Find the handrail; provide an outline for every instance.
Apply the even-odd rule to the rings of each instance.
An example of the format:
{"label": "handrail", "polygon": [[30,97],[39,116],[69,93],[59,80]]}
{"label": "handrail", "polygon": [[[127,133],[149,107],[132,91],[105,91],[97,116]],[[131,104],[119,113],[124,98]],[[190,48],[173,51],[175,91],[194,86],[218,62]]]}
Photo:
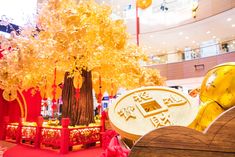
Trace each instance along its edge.
{"label": "handrail", "polygon": [[[158,54],[150,57],[150,60],[147,64],[146,62],[146,66],[151,66],[161,64],[165,64],[178,62],[182,62],[184,61],[197,59],[209,57],[218,55],[222,54],[235,52],[235,38],[228,40],[219,43],[207,45],[208,46],[198,47],[193,49],[182,51],[173,52],[165,54]],[[216,50],[214,54],[211,54],[207,56],[203,56],[202,53],[203,52],[202,50],[209,47],[214,47],[220,48]],[[179,57],[178,60],[172,60],[168,60],[168,58],[170,55],[174,55]],[[165,58],[166,60],[156,60],[156,58]],[[185,58],[185,55],[192,55],[188,58]],[[175,59],[175,57],[173,58]]]}

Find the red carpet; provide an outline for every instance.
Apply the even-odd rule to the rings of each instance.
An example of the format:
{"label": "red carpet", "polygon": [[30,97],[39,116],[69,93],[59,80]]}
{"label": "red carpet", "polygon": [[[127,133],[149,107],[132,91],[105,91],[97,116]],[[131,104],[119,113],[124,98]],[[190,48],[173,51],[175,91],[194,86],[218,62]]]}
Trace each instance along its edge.
{"label": "red carpet", "polygon": [[74,151],[64,155],[57,152],[51,150],[37,149],[26,146],[21,145],[17,145],[13,147],[8,149],[3,155],[3,157],[98,157],[102,154],[103,150],[101,147],[91,147],[91,148]]}

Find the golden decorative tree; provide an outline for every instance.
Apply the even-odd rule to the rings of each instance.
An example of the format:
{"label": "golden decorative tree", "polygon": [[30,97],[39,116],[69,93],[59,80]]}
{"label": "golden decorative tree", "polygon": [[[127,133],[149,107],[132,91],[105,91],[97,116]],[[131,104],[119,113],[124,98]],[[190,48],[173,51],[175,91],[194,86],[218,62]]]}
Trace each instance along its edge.
{"label": "golden decorative tree", "polygon": [[[92,1],[81,1],[78,3],[73,0],[50,0],[44,3],[38,13],[37,20],[37,31],[34,27],[28,26],[22,29],[21,35],[11,40],[11,45],[14,45],[10,53],[5,53],[3,58],[0,62],[0,76],[3,81],[0,88],[7,89],[28,89],[32,87],[36,87],[40,90],[42,97],[50,97],[56,99],[61,94],[61,90],[58,86],[64,79],[65,72],[68,72],[65,78],[63,96],[63,116],[71,118],[72,124],[88,124],[94,121],[93,114],[92,81],[95,92],[101,97],[105,90],[111,95],[115,94],[118,87],[124,87],[128,89],[146,85],[162,85],[164,81],[156,70],[149,70],[140,66],[140,61],[146,61],[147,58],[143,52],[137,47],[128,43],[128,35],[126,32],[126,28],[122,20],[113,20],[110,18],[111,12],[110,8],[103,5],[99,5]],[[80,88],[80,92],[74,88]]]}

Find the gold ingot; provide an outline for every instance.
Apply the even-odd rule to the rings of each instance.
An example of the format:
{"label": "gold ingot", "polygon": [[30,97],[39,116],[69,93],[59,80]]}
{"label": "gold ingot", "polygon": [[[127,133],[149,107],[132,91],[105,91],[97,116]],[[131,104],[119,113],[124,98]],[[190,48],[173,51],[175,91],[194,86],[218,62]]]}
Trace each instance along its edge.
{"label": "gold ingot", "polygon": [[212,100],[216,102],[225,109],[227,109],[235,105],[235,62],[229,62],[231,63],[227,63],[219,65],[210,70],[205,76],[201,86],[200,98],[202,102],[206,102]]}
{"label": "gold ingot", "polygon": [[112,127],[123,137],[130,139],[135,141],[148,132],[160,127],[165,126],[173,125],[186,126],[190,125],[197,115],[198,109],[198,105],[193,105],[190,97],[177,90],[171,88],[163,87],[153,86],[151,87],[144,87],[133,90],[121,96],[116,100],[114,104],[110,105],[109,110],[109,116]]}

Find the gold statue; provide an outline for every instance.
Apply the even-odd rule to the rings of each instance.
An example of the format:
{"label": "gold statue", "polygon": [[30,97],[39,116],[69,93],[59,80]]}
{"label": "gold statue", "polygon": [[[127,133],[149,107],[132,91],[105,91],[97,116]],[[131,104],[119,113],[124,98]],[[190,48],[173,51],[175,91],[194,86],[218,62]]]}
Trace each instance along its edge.
{"label": "gold statue", "polygon": [[200,97],[201,103],[200,108],[198,114],[196,118],[190,126],[190,128],[193,128],[197,130],[202,131],[220,114],[224,111],[230,108],[235,105],[235,62],[228,62],[230,63],[225,63],[217,66],[208,71],[208,73],[206,74],[201,86]]}

